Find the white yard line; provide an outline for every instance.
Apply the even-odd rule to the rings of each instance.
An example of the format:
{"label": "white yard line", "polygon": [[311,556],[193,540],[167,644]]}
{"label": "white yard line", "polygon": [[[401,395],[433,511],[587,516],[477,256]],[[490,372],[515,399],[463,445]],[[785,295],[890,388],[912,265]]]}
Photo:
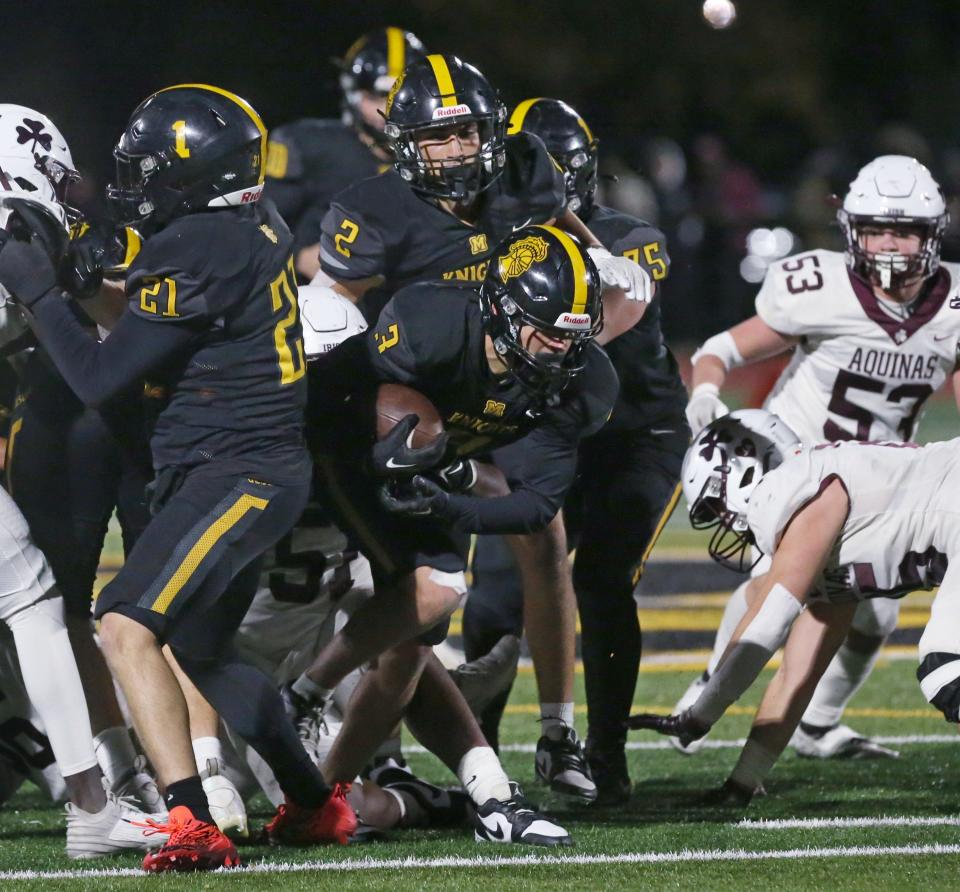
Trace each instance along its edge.
{"label": "white yard line", "polygon": [[775,830],[782,829],[810,829],[825,828],[834,829],[857,828],[892,827],[960,826],[960,816],[880,816],[876,817],[785,819],[753,820],[743,819],[734,826],[743,829]]}
{"label": "white yard line", "polygon": [[[497,857],[473,857],[453,856],[434,858],[359,859],[338,861],[262,862],[222,873],[231,875],[254,874],[280,874],[310,872],[350,872],[374,870],[426,870],[456,868],[490,868],[542,866],[576,866],[580,865],[793,860],[836,858],[867,858],[900,855],[960,855],[960,845],[927,844],[922,845],[825,847],[812,847],[781,850],[685,850],[670,852],[643,852],[608,855],[549,855],[531,854]],[[144,876],[143,872],[135,869],[80,869],[51,871],[0,871],[0,881],[137,877]]]}
{"label": "white yard line", "polygon": [[[953,744],[960,744],[960,733],[946,734],[883,736],[871,736],[871,740],[887,745],[932,744],[948,743]],[[673,748],[669,740],[653,740],[651,741],[627,741],[626,750],[667,750]],[[704,749],[740,749],[745,743],[745,738],[718,740],[707,739],[702,745]],[[535,753],[536,743],[501,744],[499,752],[520,753]],[[403,746],[404,752],[422,754],[428,752],[424,747],[412,744]]]}

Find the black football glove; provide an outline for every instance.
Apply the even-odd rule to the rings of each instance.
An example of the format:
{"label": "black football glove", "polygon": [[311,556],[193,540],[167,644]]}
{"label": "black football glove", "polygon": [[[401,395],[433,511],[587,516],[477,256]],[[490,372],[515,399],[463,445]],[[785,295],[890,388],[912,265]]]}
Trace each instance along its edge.
{"label": "black football glove", "polygon": [[419,422],[419,417],[415,414],[410,414],[401,419],[389,433],[372,448],[371,464],[374,475],[381,477],[404,478],[410,479],[421,472],[434,468],[442,459],[447,447],[447,436],[445,431],[426,447],[414,448],[411,443],[414,430]]}
{"label": "black football glove", "polygon": [[436,476],[448,492],[457,493],[468,493],[476,483],[478,478],[478,471],[476,461],[459,459],[434,472]]}
{"label": "black football glove", "polygon": [[692,742],[701,738],[709,732],[710,726],[700,722],[690,716],[688,709],[677,715],[662,715],[647,713],[631,715],[625,722],[626,728],[631,730],[644,729],[653,730],[665,735],[677,737],[680,743],[685,747]]}
{"label": "black football glove", "polygon": [[7,233],[3,233],[0,242],[0,282],[17,303],[29,308],[47,294],[57,288],[57,276],[54,266],[40,238],[35,236],[26,242],[12,237]]}
{"label": "black football glove", "polygon": [[7,199],[11,202],[13,210],[6,227],[17,240],[39,243],[56,267],[65,253],[68,241],[68,234],[59,220],[51,213],[25,200]]}
{"label": "black football glove", "polygon": [[447,518],[450,496],[440,485],[422,475],[416,475],[412,479],[383,484],[380,489],[380,501],[384,508],[391,513],[418,516],[432,516],[442,520]]}
{"label": "black football glove", "polygon": [[91,298],[97,294],[103,281],[103,271],[104,259],[108,250],[108,237],[99,227],[89,226],[79,235],[70,240],[64,257],[59,266],[59,280],[61,287],[74,297],[81,300]]}

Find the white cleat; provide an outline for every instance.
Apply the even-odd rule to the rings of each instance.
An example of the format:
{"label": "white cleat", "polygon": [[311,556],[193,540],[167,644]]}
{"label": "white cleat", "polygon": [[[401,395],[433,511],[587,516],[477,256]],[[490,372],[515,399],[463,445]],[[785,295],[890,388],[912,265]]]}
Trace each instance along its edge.
{"label": "white cleat", "polygon": [[137,801],[144,811],[152,815],[167,815],[167,807],[154,779],[146,770],[146,758],[138,755],[133,766],[127,773],[116,780],[112,787],[112,791],[118,799],[133,799]]}
{"label": "white cleat", "polygon": [[[680,715],[695,703],[706,686],[707,682],[701,674],[689,686],[673,708],[672,715]],[[705,735],[696,740],[691,741],[684,745],[679,738],[671,736],[668,740],[675,750],[686,755],[693,755],[700,751],[707,736]]]}
{"label": "white cleat", "polygon": [[207,759],[207,766],[200,774],[204,791],[206,795],[211,815],[220,831],[226,835],[234,838],[241,837],[246,839],[249,835],[248,820],[243,800],[235,785],[222,773],[223,767],[217,759]]}
{"label": "white cleat", "polygon": [[92,858],[131,850],[150,851],[158,848],[168,840],[168,834],[159,829],[166,821],[166,813],[150,815],[135,807],[129,799],[120,799],[107,790],[107,803],[99,813],[91,814],[68,802],[65,807],[67,830],[66,850],[69,857],[75,859]]}
{"label": "white cleat", "polygon": [[879,744],[855,731],[848,726],[840,724],[828,729],[815,729],[801,724],[795,731],[790,741],[797,754],[802,757],[826,759],[833,758],[861,759],[884,758],[899,758],[899,752]]}

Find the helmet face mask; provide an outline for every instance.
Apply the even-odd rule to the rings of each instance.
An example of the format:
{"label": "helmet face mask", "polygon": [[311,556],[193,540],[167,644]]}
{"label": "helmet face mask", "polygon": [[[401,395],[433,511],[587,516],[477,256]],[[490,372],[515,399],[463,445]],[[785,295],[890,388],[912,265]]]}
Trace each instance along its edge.
{"label": "helmet face mask", "polygon": [[354,127],[377,145],[386,148],[389,142],[383,131],[382,115],[375,117],[367,111],[370,101],[376,102],[385,100],[397,79],[407,66],[425,57],[423,43],[412,33],[396,27],[388,27],[367,33],[354,42],[338,65],[340,69],[340,84],[343,95],[342,112],[344,123]]}
{"label": "helmet face mask", "polygon": [[778,417],[764,410],[740,410],[721,417],[710,423],[696,438],[685,456],[682,471],[682,482],[692,528],[699,530],[714,530],[708,545],[709,555],[720,564],[738,572],[746,572],[754,567],[762,555],[751,557],[754,538],[746,519],[751,495],[765,474],[779,466],[793,448],[799,445],[799,439]]}
{"label": "helmet face mask", "polygon": [[[847,242],[846,259],[851,271],[869,284],[878,286],[887,292],[933,276],[939,267],[942,238],[949,223],[949,216],[941,189],[925,167],[914,159],[904,156],[881,156],[862,168],[851,184],[837,217]],[[914,231],[919,237],[919,250],[914,253],[888,252],[869,252],[864,245],[869,231],[888,231]]]}
{"label": "helmet face mask", "polygon": [[566,189],[567,207],[582,217],[588,216],[594,204],[598,185],[598,142],[583,119],[569,104],[555,99],[538,98],[525,100],[517,105],[510,117],[508,135],[522,131],[532,133],[539,137],[563,171]]}
{"label": "helmet face mask", "polygon": [[117,225],[136,225],[144,234],[165,224],[175,217],[209,208],[235,206],[258,201],[263,188],[266,129],[256,112],[241,98],[219,88],[202,85],[182,85],[164,90],[148,98],[135,110],[113,153],[116,164],[116,180],[106,188]]}
{"label": "helmet face mask", "polygon": [[[603,327],[601,285],[598,272],[586,252],[566,233],[549,226],[529,226],[517,231],[493,253],[480,294],[483,324],[497,354],[512,376],[527,390],[545,399],[558,394],[585,368],[588,346]],[[566,343],[566,349],[529,349],[538,334],[545,340]]]}
{"label": "helmet face mask", "polygon": [[[491,185],[502,173],[505,163],[505,132],[506,110],[491,86],[478,70],[453,56],[432,55],[407,69],[397,81],[387,100],[385,135],[389,139],[398,173],[415,191],[433,198],[467,204]],[[456,139],[459,129],[476,126],[477,150],[443,158],[440,152],[431,156],[430,145]]]}

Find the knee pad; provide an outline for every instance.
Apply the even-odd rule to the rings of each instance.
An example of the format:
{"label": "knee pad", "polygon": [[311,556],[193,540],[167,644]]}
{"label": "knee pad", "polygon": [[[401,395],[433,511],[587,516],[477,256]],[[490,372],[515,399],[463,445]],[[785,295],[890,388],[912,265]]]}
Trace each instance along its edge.
{"label": "knee pad", "polygon": [[916,673],[922,691],[926,699],[944,714],[946,721],[953,723],[960,723],[960,655],[940,652],[925,655]]}
{"label": "knee pad", "polygon": [[887,638],[896,628],[901,604],[900,600],[887,598],[873,598],[861,602],[858,606],[851,624],[852,629],[868,637]]}

